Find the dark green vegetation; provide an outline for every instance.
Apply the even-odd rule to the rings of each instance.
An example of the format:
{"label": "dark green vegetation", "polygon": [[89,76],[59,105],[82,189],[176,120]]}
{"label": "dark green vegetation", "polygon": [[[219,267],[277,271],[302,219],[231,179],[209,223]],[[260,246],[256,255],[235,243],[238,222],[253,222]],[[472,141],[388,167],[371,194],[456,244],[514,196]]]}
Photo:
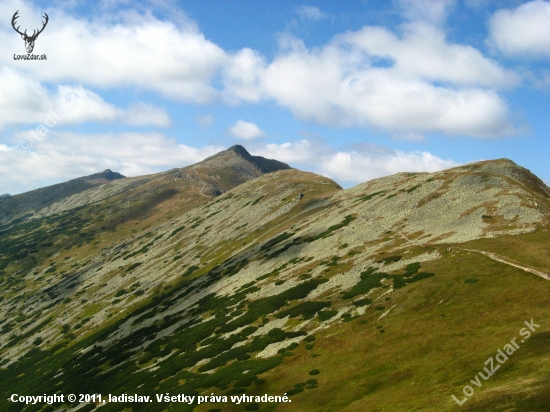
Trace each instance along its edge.
{"label": "dark green vegetation", "polygon": [[318,313],[318,317],[320,321],[324,321],[328,320],[333,317],[339,312],[335,310],[324,310],[319,312]]}
{"label": "dark green vegetation", "polygon": [[296,317],[302,315],[303,319],[310,319],[318,312],[322,309],[331,305],[329,302],[306,301],[292,307],[292,308],[279,312],[275,317],[282,318],[286,316],[292,317]]}
{"label": "dark green vegetation", "polygon": [[382,196],[386,193],[383,191],[378,191],[380,192],[371,193],[373,194],[363,196],[358,198],[359,199],[354,200],[354,202],[363,201],[367,201],[379,195]]}
{"label": "dark green vegetation", "polygon": [[[157,389],[163,392],[182,391],[189,395],[198,394],[201,389],[209,388],[228,389],[231,385],[243,391],[245,386],[243,379],[251,383],[258,380],[257,376],[281,364],[283,356],[277,356],[266,359],[252,359],[249,355],[260,351],[270,344],[305,335],[305,332],[286,332],[280,329],[272,329],[265,335],[255,337],[247,344],[231,349],[235,343],[242,341],[259,328],[252,325],[258,318],[272,313],[289,302],[304,297],[322,283],[322,280],[308,280],[278,295],[250,302],[242,315],[238,313],[229,314],[229,308],[246,304],[246,296],[259,289],[252,284],[230,297],[218,297],[213,294],[206,296],[197,302],[190,316],[171,336],[155,340],[143,350],[133,349],[153,338],[155,334],[181,320],[178,316],[167,316],[151,325],[137,330],[108,348],[103,348],[99,342],[124,323],[124,319],[68,348],[66,343],[50,350],[34,349],[16,364],[0,371],[0,379],[6,381],[17,370],[35,365],[46,368],[51,373],[22,376],[11,384],[9,390],[23,392],[30,389],[46,393],[54,393],[61,383],[64,389],[76,393],[91,391],[107,393],[120,393],[137,390],[137,394],[153,394]],[[150,317],[146,310],[154,312],[172,300],[180,290],[175,289],[152,304],[137,311],[146,313],[134,323]],[[238,333],[223,339],[219,334],[234,330],[240,326],[247,326]],[[194,373],[187,370],[203,359],[210,360]],[[138,406],[135,410],[159,410],[158,406],[146,404]],[[160,369],[150,371],[139,366],[155,362]],[[210,321],[200,322],[197,316],[208,313],[214,316]],[[306,315],[313,311],[310,307],[299,309],[299,313]],[[9,410],[20,410],[20,405],[10,403]],[[118,410],[116,404],[108,404],[105,410]],[[88,347],[93,349],[80,356],[79,351]],[[115,296],[122,296],[126,291],[121,288]],[[219,273],[211,272],[208,276],[219,276]],[[232,315],[240,316],[231,322]],[[59,372],[63,372],[61,377],[54,378]],[[211,374],[199,373],[214,370]],[[41,341],[37,339],[35,345],[40,345]],[[178,382],[185,379],[184,386]],[[169,356],[165,361],[160,359]]]}
{"label": "dark green vegetation", "polygon": [[[424,174],[404,174],[359,186],[349,195],[323,177],[291,170],[236,186],[256,176],[261,163],[245,164],[246,152],[236,156],[228,152],[193,168],[170,171],[103,200],[32,220],[23,219],[0,227],[0,394],[5,400],[10,394],[79,393],[139,394],[152,396],[156,393],[278,395],[292,396],[292,404],[206,404],[194,407],[183,404],[107,404],[98,411],[216,410],[311,411],[406,410],[439,411],[457,409],[449,395],[458,395],[495,352],[514,337],[529,319],[541,325],[461,409],[535,411],[547,408],[549,388],[546,375],[550,362],[548,281],[472,250],[490,251],[532,268],[545,271],[550,265],[546,220],[524,235],[499,235],[469,241],[459,225],[478,209],[459,210],[455,216],[444,218],[444,210],[461,200],[447,203],[433,230],[428,214],[416,213],[415,205],[435,203],[461,177],[476,190],[463,186],[450,199],[474,198],[486,192],[477,188],[495,174],[476,172],[480,165],[438,174],[429,180]],[[536,198],[541,210],[549,206],[536,178],[517,168],[506,174],[506,196],[526,186],[531,191],[516,204],[524,205]],[[487,215],[477,214],[479,228],[517,229],[522,216],[506,222],[496,200],[481,199]],[[54,411],[75,405],[25,405],[1,402],[0,410]],[[455,230],[463,236],[458,247],[448,240]],[[426,193],[437,184],[421,186],[430,180],[441,184],[437,193]],[[91,411],[96,406],[88,404],[78,410]],[[424,230],[418,230],[420,220],[426,219]]]}

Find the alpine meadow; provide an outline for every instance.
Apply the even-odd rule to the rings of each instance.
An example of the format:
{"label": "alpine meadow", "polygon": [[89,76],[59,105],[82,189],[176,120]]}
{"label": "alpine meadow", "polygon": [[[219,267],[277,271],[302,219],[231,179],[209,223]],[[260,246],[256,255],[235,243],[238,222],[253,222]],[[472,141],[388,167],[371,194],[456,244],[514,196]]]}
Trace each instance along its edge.
{"label": "alpine meadow", "polygon": [[550,0],[309,0],[133,0],[0,0],[0,412],[550,412]]}
{"label": "alpine meadow", "polygon": [[[252,396],[252,402],[99,403],[66,402],[56,406],[72,410],[194,410],[198,411],[283,410],[451,410],[464,397],[462,390],[492,356],[524,327],[523,321],[534,321],[533,333],[490,379],[483,380],[462,407],[466,410],[543,410],[549,401],[548,371],[550,342],[548,293],[550,189],[529,171],[506,159],[474,163],[436,173],[401,173],[373,180],[345,190],[332,180],[250,154],[241,146],[234,146],[195,165],[131,179],[109,171],[2,200],[1,257],[2,317],[1,360],[2,398],[17,394],[88,393],[147,396],[163,394],[194,396]],[[53,410],[51,406],[2,403],[2,410]],[[254,402],[256,395],[288,395],[289,403]]]}

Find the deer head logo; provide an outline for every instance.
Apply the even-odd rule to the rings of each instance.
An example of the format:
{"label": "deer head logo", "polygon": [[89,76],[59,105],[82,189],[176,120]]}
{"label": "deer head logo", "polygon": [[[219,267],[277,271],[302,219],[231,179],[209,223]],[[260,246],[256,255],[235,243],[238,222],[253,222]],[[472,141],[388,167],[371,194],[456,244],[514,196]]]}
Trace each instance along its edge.
{"label": "deer head logo", "polygon": [[31,36],[27,35],[27,30],[24,32],[19,31],[19,26],[15,28],[16,20],[18,17],[18,11],[16,11],[12,19],[12,26],[17,33],[21,35],[22,38],[25,42],[25,46],[28,53],[32,53],[34,48],[35,42],[39,34],[43,31],[47,24],[49,20],[48,14],[44,13],[45,22],[43,23],[43,27],[39,30],[34,30]]}

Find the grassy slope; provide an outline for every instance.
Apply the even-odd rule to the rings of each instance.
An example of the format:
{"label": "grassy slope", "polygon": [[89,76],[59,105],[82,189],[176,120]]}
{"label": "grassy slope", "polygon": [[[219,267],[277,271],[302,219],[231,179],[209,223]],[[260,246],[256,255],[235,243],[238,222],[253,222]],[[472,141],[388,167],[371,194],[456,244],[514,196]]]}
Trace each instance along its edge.
{"label": "grassy slope", "polygon": [[[304,341],[291,351],[291,356],[275,357],[269,371],[257,375],[266,381],[262,386],[254,383],[246,387],[247,394],[282,394],[298,383],[315,378],[319,387],[292,396],[293,404],[265,407],[260,410],[435,410],[454,410],[459,407],[449,398],[453,394],[460,398],[462,388],[484,366],[483,362],[517,334],[525,320],[533,319],[542,326],[512,357],[461,409],[469,410],[513,410],[542,410],[547,403],[544,371],[548,369],[549,335],[547,281],[478,254],[441,245],[427,247],[439,251],[444,258],[421,265],[423,269],[437,275],[395,291],[389,300],[381,302],[387,307],[397,305],[385,318],[377,321],[382,312],[369,307],[363,316],[318,332],[312,349],[306,349]],[[315,176],[304,186],[304,174],[292,179],[292,173],[287,172],[288,185],[310,193],[289,213],[280,216],[236,242],[222,241],[215,251],[200,258],[207,264],[193,276],[206,274],[231,257],[246,255],[246,251],[284,232],[321,210],[303,212],[316,201],[332,195],[338,188],[315,183]],[[1,375],[5,379],[16,376],[4,390],[31,388],[37,393],[69,385],[63,378],[50,382],[46,378],[74,356],[75,351],[90,344],[99,337],[88,333],[81,336],[66,349],[58,348],[58,352],[35,369],[35,361],[46,354],[41,353]],[[550,267],[549,240],[548,232],[539,231],[529,234],[472,241],[459,246],[490,251],[542,269]],[[102,244],[95,245],[87,239],[82,247],[50,258],[60,266],[66,255],[75,255],[80,262],[109,242],[115,243],[137,231],[134,227],[145,229],[163,216],[152,212],[148,222],[120,224],[115,231],[99,234]],[[128,365],[113,376],[114,382],[92,372],[88,378],[89,390],[107,389],[113,393],[124,388],[121,382],[134,371],[133,366]],[[157,389],[164,390],[163,381],[168,376],[154,374],[147,378],[148,395]],[[327,267],[326,278],[349,269],[349,263]],[[109,319],[110,324],[122,319],[128,319],[143,303]],[[398,237],[396,242],[378,250],[389,252],[404,242]],[[225,393],[228,387],[222,390],[203,386],[204,393]],[[83,210],[83,216],[95,214],[92,206]],[[465,285],[464,279],[476,277],[478,282]],[[316,368],[322,372],[312,377],[307,372]],[[242,406],[224,407],[224,410],[244,410]],[[171,360],[161,364],[161,370],[170,368]],[[122,353],[114,351],[107,356],[112,360]],[[167,289],[164,300],[168,302],[173,290]],[[146,352],[137,352],[137,359],[148,356]],[[196,410],[207,411],[214,405],[206,405]],[[100,228],[101,221],[93,221],[90,226]],[[411,254],[420,253],[425,247],[418,247]],[[99,366],[105,370],[109,369],[109,362]],[[272,202],[268,193],[262,202]],[[183,279],[179,285],[187,285],[190,279]],[[289,320],[289,325],[298,324],[297,320]],[[89,342],[78,342],[88,335]],[[330,298],[336,306],[342,302]],[[227,366],[243,364],[231,361]],[[336,247],[334,254],[343,255]],[[204,314],[221,312],[217,309]],[[56,252],[54,245],[48,253]]]}
{"label": "grassy slope", "polygon": [[[322,372],[315,376],[320,387],[313,392],[307,391],[294,395],[291,405],[267,408],[261,410],[370,411],[441,411],[445,410],[492,411],[545,411],[550,401],[548,373],[550,368],[550,300],[547,281],[518,269],[494,261],[484,256],[442,247],[444,258],[426,266],[426,270],[435,272],[436,276],[393,293],[390,302],[396,306],[384,319],[377,320],[381,313],[371,309],[363,317],[317,334],[314,350],[300,349],[281,366],[262,376],[269,383],[256,393],[282,393],[292,388],[295,383],[307,381],[309,370],[316,368]],[[484,362],[513,338],[518,337],[524,321],[532,319],[541,327],[510,358],[481,388],[460,408],[451,398],[451,394],[462,400],[462,388],[485,366]],[[473,241],[462,246],[485,248],[522,261],[527,249],[537,254],[542,267],[550,267],[549,232],[538,232],[514,237]],[[466,285],[463,280],[475,277],[480,281]],[[236,406],[227,411],[243,410]],[[322,356],[312,357],[312,352]]]}

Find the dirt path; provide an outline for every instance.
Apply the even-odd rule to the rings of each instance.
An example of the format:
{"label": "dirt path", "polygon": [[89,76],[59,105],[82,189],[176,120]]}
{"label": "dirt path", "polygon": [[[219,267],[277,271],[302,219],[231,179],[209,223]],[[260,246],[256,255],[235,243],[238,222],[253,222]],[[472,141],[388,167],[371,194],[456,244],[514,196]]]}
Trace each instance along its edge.
{"label": "dirt path", "polygon": [[206,187],[206,183],[199,178],[198,173],[196,169],[196,164],[193,168],[195,175],[195,176],[198,180],[202,182],[203,185],[199,193],[204,196],[208,198],[210,198],[210,197],[203,193],[204,188]]}
{"label": "dirt path", "polygon": [[[511,259],[504,258],[494,253],[479,250],[471,249],[458,248],[458,249],[466,251],[474,252],[482,254],[496,261],[518,268],[525,271],[536,275],[546,280],[550,280],[550,273],[546,273],[538,270],[527,267],[515,262],[511,261]],[[417,245],[422,246],[417,242],[415,240],[409,239],[406,235],[401,232],[396,232],[396,234],[402,237],[407,241]],[[359,212],[355,211],[344,205],[340,205],[343,207],[357,214],[359,218],[365,222],[367,221]]]}
{"label": "dirt path", "polygon": [[467,249],[459,248],[457,249],[473,252],[480,253],[487,256],[492,259],[499,262],[518,268],[527,272],[532,273],[546,280],[550,280],[550,274],[534,269],[524,266],[518,263],[512,262],[511,261],[493,253],[489,252],[472,249]]}

